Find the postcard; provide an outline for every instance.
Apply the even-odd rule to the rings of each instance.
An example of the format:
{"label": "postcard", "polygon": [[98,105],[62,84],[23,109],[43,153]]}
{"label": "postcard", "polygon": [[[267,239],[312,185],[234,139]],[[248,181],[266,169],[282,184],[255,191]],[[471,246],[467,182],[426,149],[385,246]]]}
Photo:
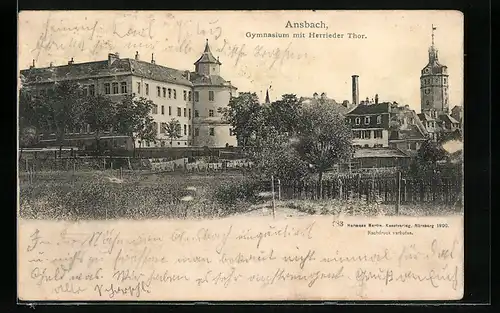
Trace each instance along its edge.
{"label": "postcard", "polygon": [[464,297],[463,122],[463,44],[463,14],[451,11],[21,11],[18,17],[18,299],[22,301],[240,301],[455,300]]}

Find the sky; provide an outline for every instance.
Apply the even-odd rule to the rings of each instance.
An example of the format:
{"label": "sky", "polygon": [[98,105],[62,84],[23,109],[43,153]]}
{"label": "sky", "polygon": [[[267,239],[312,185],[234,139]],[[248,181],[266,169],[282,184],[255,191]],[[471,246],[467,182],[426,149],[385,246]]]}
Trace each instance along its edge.
{"label": "sky", "polygon": [[[286,93],[304,96],[325,92],[327,96],[340,102],[344,100],[352,101],[351,75],[359,75],[360,98],[379,96],[380,101],[398,101],[420,112],[419,78],[421,69],[427,64],[432,25],[436,26],[434,43],[439,52],[439,62],[448,66],[449,78],[450,109],[455,105],[463,105],[463,15],[457,11],[259,11],[190,11],[163,12],[157,11],[72,11],[24,11],[19,14],[18,67],[22,69],[29,67],[35,59],[35,66],[64,65],[72,58],[77,63],[107,59],[108,53],[118,52],[121,58],[134,58],[137,51],[141,60],[150,61],[154,53],[155,63],[182,70],[194,70],[194,62],[200,57],[207,39],[215,57],[219,57],[221,64],[221,76],[230,81],[241,91],[251,91],[264,98],[266,89],[270,88],[270,96],[273,101]],[[291,25],[305,22],[322,28],[286,28],[289,20]],[[267,38],[257,37],[261,33],[288,34],[289,38],[281,37]],[[319,34],[330,34],[331,38],[308,38],[311,32]],[[293,38],[294,34],[304,33],[305,38]]]}

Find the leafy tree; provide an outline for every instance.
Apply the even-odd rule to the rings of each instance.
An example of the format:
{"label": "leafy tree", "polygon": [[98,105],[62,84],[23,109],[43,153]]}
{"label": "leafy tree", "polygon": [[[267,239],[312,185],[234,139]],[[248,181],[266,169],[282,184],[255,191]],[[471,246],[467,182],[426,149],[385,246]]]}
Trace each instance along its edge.
{"label": "leafy tree", "polygon": [[229,102],[227,107],[219,109],[219,112],[222,113],[224,120],[231,124],[233,128],[233,131],[237,138],[238,144],[244,148],[253,144],[258,136],[259,131],[262,125],[262,109],[259,103],[256,93],[245,92],[240,94],[238,97],[233,97]]}
{"label": "leafy tree", "polygon": [[91,95],[84,98],[83,115],[83,121],[90,126],[90,128],[94,131],[96,143],[96,147],[98,152],[100,151],[100,139],[103,132],[109,130],[114,126],[116,111],[116,107],[112,100],[107,96],[99,94],[95,95]]}
{"label": "leafy tree", "polygon": [[427,140],[422,144],[417,153],[416,161],[419,168],[425,172],[429,171],[434,171],[437,167],[438,161],[444,160],[447,156],[447,152],[443,149],[441,145],[431,140]]}
{"label": "leafy tree", "polygon": [[264,116],[265,122],[268,127],[272,127],[280,132],[287,133],[291,135],[296,133],[298,121],[300,116],[301,105],[301,101],[293,94],[286,94],[282,96],[282,99],[276,101],[270,104],[270,106],[266,108],[264,112]]}
{"label": "leafy tree", "polygon": [[153,130],[153,119],[149,116],[154,104],[152,101],[144,98],[135,98],[131,95],[126,95],[121,102],[116,108],[115,120],[113,124],[116,132],[128,136],[132,138],[134,153],[135,156],[135,147],[136,139],[140,138],[142,140],[154,141],[156,134]]}
{"label": "leafy tree", "polygon": [[173,143],[173,140],[183,137],[181,135],[181,125],[178,120],[174,119],[170,120],[165,126],[165,132],[166,136],[170,139],[170,144],[172,147]]}
{"label": "leafy tree", "polygon": [[310,106],[305,106],[301,111],[298,135],[298,141],[296,148],[302,160],[310,164],[312,171],[318,174],[318,183],[320,187],[320,198],[322,195],[322,180],[324,172],[336,164],[349,159],[352,155],[352,134],[351,130],[344,120],[344,117],[328,104],[322,102],[318,102]]}

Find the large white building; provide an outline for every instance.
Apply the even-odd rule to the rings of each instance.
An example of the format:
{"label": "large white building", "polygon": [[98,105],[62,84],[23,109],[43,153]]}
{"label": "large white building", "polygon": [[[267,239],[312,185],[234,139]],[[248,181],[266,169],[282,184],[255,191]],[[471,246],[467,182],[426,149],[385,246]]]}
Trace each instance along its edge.
{"label": "large white building", "polygon": [[[85,86],[85,92],[92,94],[100,93],[108,96],[119,103],[120,98],[127,94],[145,98],[153,101],[155,105],[151,113],[154,120],[158,141],[144,143],[137,139],[136,147],[185,147],[190,146],[205,147],[215,147],[236,146],[237,142],[229,124],[223,121],[218,109],[227,106],[231,97],[236,95],[237,88],[220,76],[221,62],[213,56],[207,40],[204,51],[199,59],[194,63],[195,67],[194,71],[175,69],[156,64],[153,55],[150,62],[141,60],[138,53],[133,58],[122,58],[116,53],[110,53],[107,60],[94,62],[76,63],[72,60],[67,65],[38,68],[34,66],[21,72],[21,78],[24,86],[28,86],[36,92],[44,93],[49,88],[53,88],[55,82],[71,80],[79,83]],[[166,135],[165,126],[171,119],[176,119],[181,125],[180,138],[172,140]],[[92,134],[92,129],[70,130],[70,135],[80,136]]]}

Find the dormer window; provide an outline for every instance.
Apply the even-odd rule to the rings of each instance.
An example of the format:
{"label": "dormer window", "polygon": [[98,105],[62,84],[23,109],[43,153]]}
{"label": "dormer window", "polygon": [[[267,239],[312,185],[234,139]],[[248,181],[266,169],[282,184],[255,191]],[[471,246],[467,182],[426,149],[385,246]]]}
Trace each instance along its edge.
{"label": "dormer window", "polygon": [[382,116],[380,115],[378,116],[377,117],[377,124],[381,124],[382,122]]}
{"label": "dormer window", "polygon": [[358,116],[355,120],[355,124],[358,125],[360,124],[360,119]]}
{"label": "dormer window", "polygon": [[370,124],[370,117],[365,117],[364,120],[365,125],[366,124]]}

